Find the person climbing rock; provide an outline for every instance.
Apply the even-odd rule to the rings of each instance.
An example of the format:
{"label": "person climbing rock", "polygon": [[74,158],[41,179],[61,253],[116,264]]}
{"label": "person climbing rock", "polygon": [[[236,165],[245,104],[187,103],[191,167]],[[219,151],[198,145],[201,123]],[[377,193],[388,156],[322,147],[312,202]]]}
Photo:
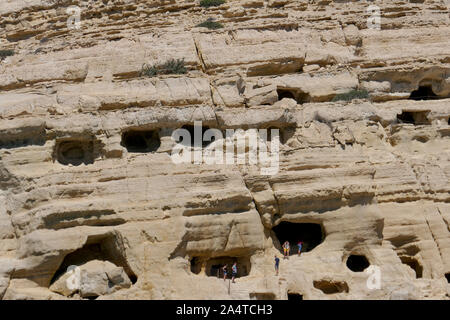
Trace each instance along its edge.
{"label": "person climbing rock", "polygon": [[275,254],[275,268],[276,274],[278,277],[279,269],[279,264],[280,260]]}
{"label": "person climbing rock", "polygon": [[298,247],[298,256],[300,256],[303,244],[302,240],[301,242],[300,240],[297,245]]}
{"label": "person climbing rock", "polygon": [[289,257],[290,249],[290,245],[288,241],[285,241],[283,245],[284,253],[284,259],[288,259]]}
{"label": "person climbing rock", "polygon": [[234,262],[233,266],[232,267],[232,283],[235,283],[235,281],[234,281],[237,274],[237,262]]}
{"label": "person climbing rock", "polygon": [[226,280],[227,276],[227,265],[225,264],[222,268],[223,273],[223,277],[224,281]]}

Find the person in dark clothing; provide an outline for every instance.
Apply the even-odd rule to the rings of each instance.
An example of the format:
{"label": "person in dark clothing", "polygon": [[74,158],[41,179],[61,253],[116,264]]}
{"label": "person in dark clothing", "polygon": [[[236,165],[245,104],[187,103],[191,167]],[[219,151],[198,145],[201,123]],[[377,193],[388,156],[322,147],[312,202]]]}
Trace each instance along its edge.
{"label": "person in dark clothing", "polygon": [[276,274],[278,277],[279,269],[279,264],[280,260],[275,254],[275,268]]}

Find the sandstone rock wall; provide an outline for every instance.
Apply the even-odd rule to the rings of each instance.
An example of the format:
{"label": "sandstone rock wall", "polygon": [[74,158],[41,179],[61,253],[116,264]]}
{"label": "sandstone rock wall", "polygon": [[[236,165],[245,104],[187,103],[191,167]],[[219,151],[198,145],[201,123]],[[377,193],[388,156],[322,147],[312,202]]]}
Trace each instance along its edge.
{"label": "sandstone rock wall", "polygon": [[[448,299],[450,292],[450,41],[449,5],[439,0],[406,1],[230,0],[218,7],[202,8],[195,0],[110,0],[98,1],[60,0],[4,0],[0,2],[0,49],[16,52],[0,61],[0,298],[7,299],[267,299],[286,299],[294,292],[308,299]],[[261,164],[176,164],[169,158],[175,144],[171,136],[174,130],[198,121],[218,130],[278,128],[281,135],[278,174],[261,175]],[[184,59],[187,74],[141,77],[142,65],[162,63],[170,59]],[[307,252],[281,261],[279,277],[274,274],[273,255],[281,256],[280,238],[305,239]],[[376,289],[367,287],[368,272],[351,271],[353,256],[364,257],[369,265],[378,267],[382,285]],[[133,152],[123,134],[147,131],[156,142],[144,152]],[[228,283],[216,277],[217,265],[237,260],[240,274],[228,292]],[[90,277],[77,292],[66,287],[67,267],[77,265]],[[381,30],[367,28],[368,6],[377,5],[381,11]],[[74,30],[67,27],[69,5],[81,8],[81,29]],[[366,90],[371,98],[337,101],[335,97],[353,90]],[[223,24],[223,29],[211,30],[195,26],[210,17]],[[294,231],[276,232],[281,223]],[[425,100],[410,99],[411,95],[427,95]]]}

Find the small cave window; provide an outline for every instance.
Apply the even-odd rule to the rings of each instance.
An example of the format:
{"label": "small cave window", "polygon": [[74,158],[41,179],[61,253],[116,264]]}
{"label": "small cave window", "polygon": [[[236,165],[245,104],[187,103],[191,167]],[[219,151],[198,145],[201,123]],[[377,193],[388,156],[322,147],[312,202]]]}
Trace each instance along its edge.
{"label": "small cave window", "polygon": [[191,272],[195,274],[199,274],[201,271],[201,264],[198,257],[193,257],[190,261],[190,268]]}
{"label": "small cave window", "polygon": [[146,153],[153,152],[157,151],[161,143],[158,130],[131,130],[122,133],[122,145],[126,148],[128,152],[137,153]]}
{"label": "small cave window", "polygon": [[[185,125],[180,128],[187,130],[189,132],[190,136],[190,141],[177,141],[177,142],[189,147],[194,147],[194,142],[195,126],[193,125]],[[203,126],[203,124],[201,128],[202,130],[201,134],[202,148],[208,147],[206,146],[210,145],[213,141],[214,143],[214,135],[211,140],[212,141],[204,141],[203,138],[206,131],[210,129],[208,126]]]}
{"label": "small cave window", "polygon": [[446,273],[445,276],[446,279],[449,284],[450,282],[450,273]]}
{"label": "small cave window", "polygon": [[303,241],[301,252],[307,252],[312,250],[316,247],[321,243],[322,243],[325,237],[322,225],[317,223],[296,223],[283,221],[272,229],[279,243],[279,249],[282,254],[283,252],[282,246],[287,240],[290,245],[290,255],[298,254],[298,247],[297,245],[299,241]]}
{"label": "small cave window", "polygon": [[302,295],[298,293],[288,292],[287,295],[288,300],[293,301],[302,301],[303,299],[303,295]]}
{"label": "small cave window", "polygon": [[401,256],[400,259],[402,263],[407,265],[412,268],[415,272],[416,276],[416,278],[422,278],[423,271],[423,267],[420,264],[415,258],[408,256]]}
{"label": "small cave window", "polygon": [[402,111],[402,113],[396,116],[399,123],[405,123],[419,125],[427,125],[431,124],[430,120],[428,120],[428,115],[430,111]]}
{"label": "small cave window", "polygon": [[77,166],[83,164],[92,164],[94,161],[94,145],[93,141],[87,140],[66,140],[58,142],[55,149],[56,151],[56,158],[58,162],[64,165],[68,165],[71,164]]}
{"label": "small cave window", "polygon": [[327,294],[332,294],[344,292],[348,293],[349,292],[349,288],[346,282],[339,281],[323,280],[319,280],[313,282],[314,287],[320,290],[324,293]]}
{"label": "small cave window", "polygon": [[281,99],[287,98],[296,100],[295,96],[293,92],[289,90],[278,89],[277,92],[278,96],[278,100],[283,100]]}
{"label": "small cave window", "polygon": [[293,99],[297,101],[297,103],[301,104],[306,103],[310,101],[310,97],[309,94],[298,90],[292,89],[277,89],[278,99],[279,101],[285,98]]}
{"label": "small cave window", "polygon": [[347,259],[347,260],[346,264],[349,269],[354,272],[361,272],[363,271],[370,266],[370,264],[366,257],[363,255],[350,255]]}
{"label": "small cave window", "polygon": [[251,265],[249,257],[217,257],[211,258],[207,260],[202,260],[197,257],[193,257],[191,260],[191,272],[197,274],[201,273],[202,265],[203,263],[205,267],[206,276],[223,278],[224,274],[222,268],[227,264],[227,277],[231,279],[232,273],[232,265],[237,261],[237,277],[243,277],[249,275],[251,269]]}
{"label": "small cave window", "polygon": [[419,86],[419,88],[418,89],[413,91],[410,96],[409,99],[412,100],[430,100],[439,99],[439,96],[438,96],[433,92],[431,84],[427,86]]}

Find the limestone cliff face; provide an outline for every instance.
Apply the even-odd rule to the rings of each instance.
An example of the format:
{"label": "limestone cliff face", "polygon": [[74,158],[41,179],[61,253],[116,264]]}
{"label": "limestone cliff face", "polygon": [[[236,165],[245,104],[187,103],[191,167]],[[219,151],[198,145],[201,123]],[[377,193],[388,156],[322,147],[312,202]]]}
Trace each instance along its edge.
{"label": "limestone cliff face", "polygon": [[[231,0],[217,7],[202,8],[197,0],[1,0],[0,5],[0,50],[14,50],[14,55],[7,55],[0,61],[0,299],[287,299],[299,294],[305,299],[448,299],[450,292],[450,24],[449,9],[444,1]],[[193,125],[195,120],[215,130],[279,128],[281,137],[278,174],[261,174],[261,164],[175,164],[170,156],[175,144],[171,136],[175,129]],[[163,63],[171,59],[184,59],[186,74],[141,76],[142,66]],[[273,261],[285,239],[290,241],[292,252],[296,254],[296,241],[303,240],[305,252],[280,262],[280,275],[275,275]],[[238,279],[230,288],[221,278],[220,266],[238,261]],[[81,9],[81,29],[69,29],[67,8],[73,4]],[[381,30],[368,28],[369,5],[377,5],[381,11]],[[224,26],[214,31],[196,26],[210,17]],[[80,277],[78,287],[67,285],[74,272],[73,266],[79,266]],[[352,90],[369,94],[359,99],[337,99]],[[380,287],[368,286],[369,270],[380,277]]]}

